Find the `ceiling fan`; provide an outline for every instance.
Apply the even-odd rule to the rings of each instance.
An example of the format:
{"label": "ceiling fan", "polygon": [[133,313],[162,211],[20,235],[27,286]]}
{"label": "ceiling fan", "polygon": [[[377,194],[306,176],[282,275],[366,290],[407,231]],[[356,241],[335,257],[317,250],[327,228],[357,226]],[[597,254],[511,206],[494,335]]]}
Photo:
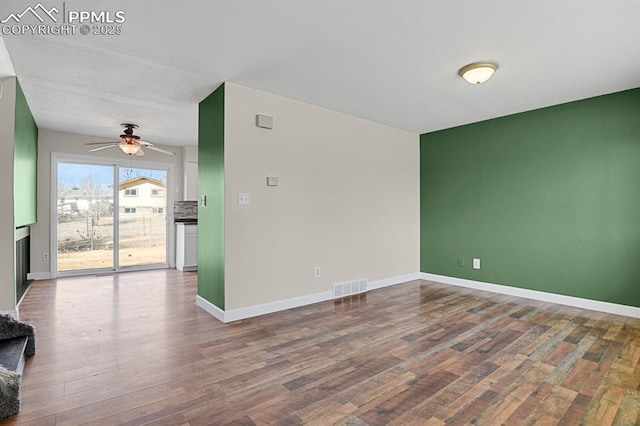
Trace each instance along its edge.
{"label": "ceiling fan", "polygon": [[113,147],[118,147],[126,154],[140,156],[145,155],[142,148],[148,149],[169,155],[176,155],[173,152],[156,147],[152,143],[141,140],[139,136],[133,134],[133,131],[139,127],[137,124],[129,123],[122,123],[121,126],[125,128],[124,133],[120,135],[121,141],[98,142],[88,143],[84,145],[106,145],[95,148],[89,150],[89,152],[94,152]]}

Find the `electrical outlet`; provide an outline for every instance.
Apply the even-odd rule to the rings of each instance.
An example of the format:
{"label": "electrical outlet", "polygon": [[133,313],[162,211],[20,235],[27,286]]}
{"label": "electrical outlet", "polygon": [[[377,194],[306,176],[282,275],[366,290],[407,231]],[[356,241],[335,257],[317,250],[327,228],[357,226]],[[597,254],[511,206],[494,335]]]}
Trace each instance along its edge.
{"label": "electrical outlet", "polygon": [[44,261],[48,261],[49,259],[49,253],[45,252],[43,252],[42,255],[42,260]]}
{"label": "electrical outlet", "polygon": [[474,258],[473,261],[473,269],[480,269],[480,259],[478,258]]}
{"label": "electrical outlet", "polygon": [[464,267],[464,258],[458,258],[458,266],[460,267]]}
{"label": "electrical outlet", "polygon": [[318,266],[316,266],[314,271],[314,275],[316,278],[320,277],[321,273],[320,267]]}
{"label": "electrical outlet", "polygon": [[238,205],[249,205],[250,203],[250,194],[248,193],[238,193],[238,196],[237,201]]}

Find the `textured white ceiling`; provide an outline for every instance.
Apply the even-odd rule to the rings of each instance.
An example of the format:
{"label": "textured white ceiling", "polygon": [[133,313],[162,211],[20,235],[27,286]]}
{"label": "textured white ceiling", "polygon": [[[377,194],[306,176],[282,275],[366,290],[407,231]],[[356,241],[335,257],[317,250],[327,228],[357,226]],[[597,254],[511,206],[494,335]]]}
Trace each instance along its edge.
{"label": "textured white ceiling", "polygon": [[[230,81],[411,131],[421,133],[640,86],[640,0],[447,0],[293,0],[179,1],[157,0],[66,0],[65,9],[125,11],[126,19],[121,36],[42,36],[4,35],[7,48],[39,127],[111,138],[120,133],[119,122],[132,121],[141,125],[139,133],[144,139],[161,144],[180,145],[197,144],[197,104],[223,81]],[[478,60],[493,60],[501,65],[495,76],[482,86],[471,86],[456,75],[461,65]],[[0,20],[38,1],[0,0]],[[61,6],[62,0],[41,0],[44,7]]]}

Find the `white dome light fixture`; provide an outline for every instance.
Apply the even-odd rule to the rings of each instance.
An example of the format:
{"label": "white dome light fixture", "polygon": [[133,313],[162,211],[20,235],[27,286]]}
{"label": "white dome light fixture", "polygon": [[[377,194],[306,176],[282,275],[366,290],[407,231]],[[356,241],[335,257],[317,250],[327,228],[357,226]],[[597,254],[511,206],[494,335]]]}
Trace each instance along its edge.
{"label": "white dome light fixture", "polygon": [[498,64],[493,62],[476,62],[463,66],[458,72],[458,74],[469,83],[476,85],[486,82],[494,73],[498,68]]}
{"label": "white dome light fixture", "polygon": [[138,153],[141,147],[138,145],[127,143],[120,143],[118,145],[123,152],[129,155],[134,155]]}

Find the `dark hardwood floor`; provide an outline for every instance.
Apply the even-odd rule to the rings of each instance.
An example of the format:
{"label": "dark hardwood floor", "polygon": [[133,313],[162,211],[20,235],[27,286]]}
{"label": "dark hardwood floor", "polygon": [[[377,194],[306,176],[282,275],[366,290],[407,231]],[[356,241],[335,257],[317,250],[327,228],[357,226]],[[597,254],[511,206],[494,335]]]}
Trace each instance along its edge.
{"label": "dark hardwood floor", "polygon": [[444,424],[507,425],[551,424],[634,425],[640,420],[640,320],[420,281],[395,286],[337,302],[328,302],[224,325],[195,306],[196,274],[164,270],[95,277],[81,277],[35,282],[21,306],[21,318],[37,326],[37,353],[26,364],[23,380],[23,405],[20,414],[0,423],[10,425],[144,425],[250,425],[255,424],[440,425]]}

